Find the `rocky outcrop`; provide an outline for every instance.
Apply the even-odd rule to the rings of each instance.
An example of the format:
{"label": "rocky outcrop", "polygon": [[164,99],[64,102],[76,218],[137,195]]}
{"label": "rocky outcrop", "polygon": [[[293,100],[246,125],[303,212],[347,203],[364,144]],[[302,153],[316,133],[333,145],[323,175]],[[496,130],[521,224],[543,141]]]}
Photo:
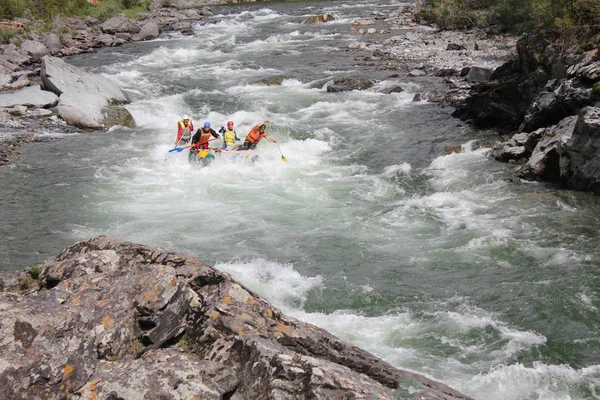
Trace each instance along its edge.
{"label": "rocky outcrop", "polygon": [[564,51],[538,34],[529,34],[520,39],[517,44],[518,56],[495,70],[488,81],[473,86],[464,106],[458,109],[454,115],[473,122],[478,127],[497,128],[505,132],[518,132],[509,140],[493,147],[491,154],[498,160],[522,163],[518,170],[518,177],[529,180],[542,180],[558,182],[568,188],[593,191],[600,194],[600,170],[596,169],[594,135],[598,135],[597,113],[590,111],[590,107],[600,101],[600,94],[593,88],[600,78],[600,51],[596,49],[579,55],[573,50]]}
{"label": "rocky outcrop", "polygon": [[147,400],[171,398],[234,399],[281,398],[390,399],[401,390],[404,397],[422,400],[468,399],[449,387],[412,372],[399,370],[359,348],[345,343],[322,329],[287,316],[227,274],[205,265],[196,259],[177,253],[100,236],[68,247],[54,259],[21,273],[0,272],[0,386],[0,398],[73,399],[89,398]]}
{"label": "rocky outcrop", "polygon": [[133,127],[135,123],[130,113],[119,104],[130,103],[130,97],[119,87],[108,79],[100,75],[90,73],[80,68],[71,65],[58,58],[45,56],[42,61],[41,77],[45,89],[60,96],[58,108],[59,115],[69,124],[83,128],[102,129],[117,125]]}
{"label": "rocky outcrop", "polygon": [[600,153],[600,108],[594,107],[585,107],[579,112],[572,136],[565,136],[558,147],[560,178],[561,182],[567,187],[571,189],[589,191],[596,193],[600,193],[600,159],[598,156]]}
{"label": "rocky outcrop", "polygon": [[32,87],[27,87],[17,92],[0,94],[0,108],[10,108],[21,105],[34,108],[47,108],[54,107],[58,102],[58,96],[51,92],[43,90],[38,86],[30,86]]}

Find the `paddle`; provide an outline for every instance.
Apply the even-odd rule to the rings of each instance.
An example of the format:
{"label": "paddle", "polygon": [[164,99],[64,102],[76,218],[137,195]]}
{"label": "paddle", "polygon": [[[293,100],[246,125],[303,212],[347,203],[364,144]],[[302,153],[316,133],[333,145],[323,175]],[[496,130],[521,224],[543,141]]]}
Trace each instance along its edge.
{"label": "paddle", "polygon": [[283,162],[288,162],[288,159],[285,157],[284,156],[282,153],[278,143],[276,143],[276,144],[278,148],[282,158],[281,158]]}
{"label": "paddle", "polygon": [[[181,147],[176,147],[172,149],[169,150],[169,153],[176,152],[181,152],[185,149],[190,148],[193,146],[191,145],[187,145],[189,146]],[[213,138],[205,142],[199,143],[201,145],[212,141],[217,139],[219,138]]]}
{"label": "paddle", "polygon": [[189,148],[192,146],[187,146],[183,147],[176,147],[172,149],[169,150],[169,153],[176,152],[180,152],[187,148]]}

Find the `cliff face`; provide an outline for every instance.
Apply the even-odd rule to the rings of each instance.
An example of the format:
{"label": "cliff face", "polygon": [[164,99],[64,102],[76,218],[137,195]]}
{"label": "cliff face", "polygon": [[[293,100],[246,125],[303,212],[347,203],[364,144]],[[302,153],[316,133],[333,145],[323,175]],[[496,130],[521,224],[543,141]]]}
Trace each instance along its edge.
{"label": "cliff face", "polygon": [[600,137],[598,109],[600,98],[600,52],[598,48],[579,55],[574,50],[566,51],[547,41],[542,35],[530,34],[520,39],[517,44],[517,57],[493,71],[490,81],[473,86],[464,106],[455,111],[455,116],[472,121],[478,127],[494,127],[510,133],[517,132],[510,140],[499,144],[492,150],[492,155],[499,160],[518,163],[517,173],[522,179],[555,181],[570,189],[600,192],[600,162],[597,158],[596,143]]}
{"label": "cliff face", "polygon": [[186,255],[100,236],[70,246],[54,259],[33,269],[41,273],[35,280],[25,273],[0,272],[0,398],[75,399],[252,399],[304,399],[308,398],[347,399],[389,399],[400,394],[422,400],[468,399],[449,387],[414,373],[397,369],[361,349],[343,342],[326,331],[287,316],[231,277]]}

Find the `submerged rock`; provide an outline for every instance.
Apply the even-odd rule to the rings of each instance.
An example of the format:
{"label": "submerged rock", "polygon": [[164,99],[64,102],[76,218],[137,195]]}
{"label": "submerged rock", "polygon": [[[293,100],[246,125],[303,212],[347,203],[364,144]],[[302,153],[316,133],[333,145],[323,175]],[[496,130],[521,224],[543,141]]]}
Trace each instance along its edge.
{"label": "submerged rock", "polygon": [[343,342],[322,329],[287,316],[228,275],[182,254],[101,236],[69,246],[53,259],[22,273],[0,272],[0,366],[0,398],[62,399],[67,398],[141,399],[188,398],[216,399],[317,398],[392,399],[397,388],[409,388],[410,398],[424,400],[469,399],[449,387],[412,372],[399,370],[361,349]]}
{"label": "submerged rock", "polygon": [[338,77],[329,82],[326,86],[327,92],[341,92],[355,90],[362,90],[367,89],[373,86],[374,82],[370,79],[362,77]]}

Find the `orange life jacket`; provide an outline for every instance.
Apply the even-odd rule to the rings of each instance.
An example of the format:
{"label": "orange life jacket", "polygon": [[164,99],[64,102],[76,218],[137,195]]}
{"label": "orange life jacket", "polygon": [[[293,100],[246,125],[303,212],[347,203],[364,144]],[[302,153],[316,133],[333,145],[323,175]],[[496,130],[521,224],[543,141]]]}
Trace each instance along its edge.
{"label": "orange life jacket", "polygon": [[208,133],[201,132],[201,133],[198,144],[199,143],[201,145],[207,144],[211,137],[212,136],[210,132]]}
{"label": "orange life jacket", "polygon": [[249,141],[250,143],[255,144],[259,142],[262,138],[263,137],[263,133],[261,133],[258,126],[256,126],[251,129],[245,140]]}

